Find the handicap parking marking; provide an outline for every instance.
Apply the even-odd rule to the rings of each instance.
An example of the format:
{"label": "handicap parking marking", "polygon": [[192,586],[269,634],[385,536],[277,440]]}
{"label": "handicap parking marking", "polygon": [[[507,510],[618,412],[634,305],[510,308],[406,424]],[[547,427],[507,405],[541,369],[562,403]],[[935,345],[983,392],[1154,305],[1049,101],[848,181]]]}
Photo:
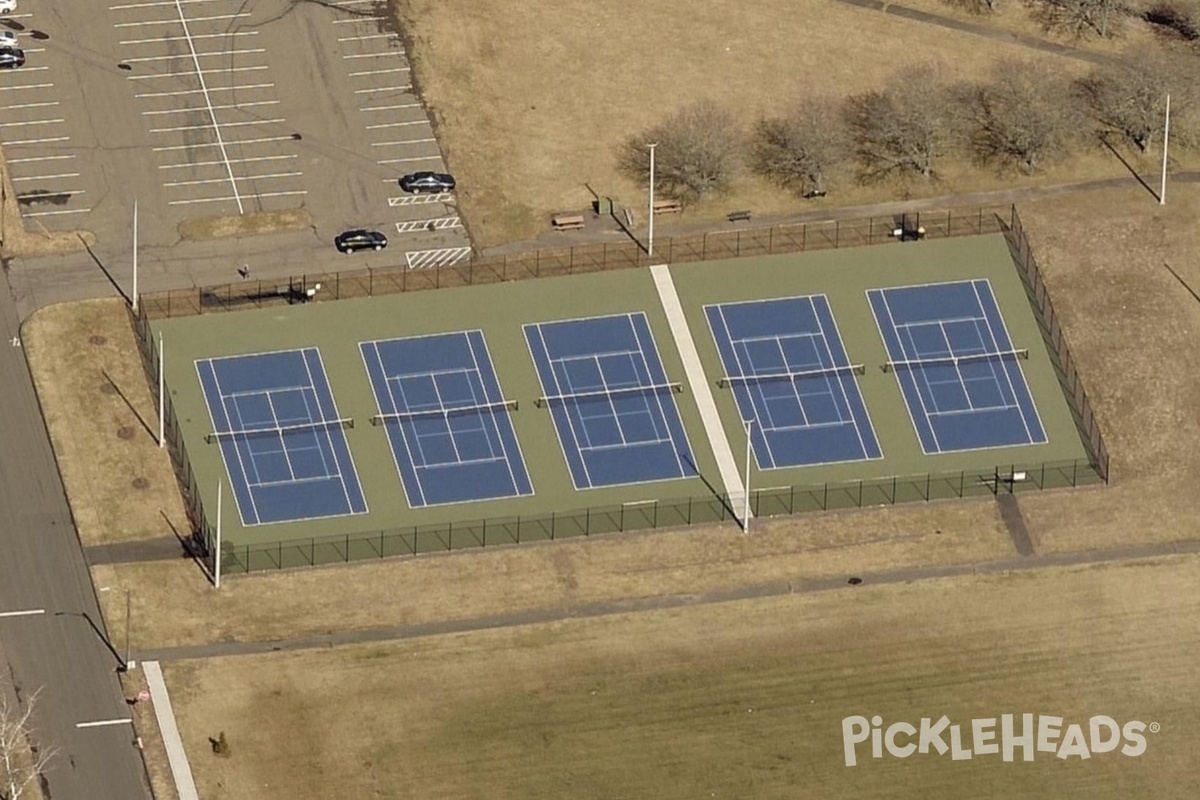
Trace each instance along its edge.
{"label": "handicap parking marking", "polygon": [[[449,193],[440,193],[436,194],[429,194],[409,195],[393,197],[388,197],[388,205],[393,208],[403,206],[432,204],[435,203],[447,203],[453,201],[453,195]],[[395,179],[386,179],[387,184],[395,184]]]}
{"label": "handicap parking marking", "polygon": [[459,216],[455,216],[439,218],[399,222],[395,223],[397,234],[433,231],[454,229],[463,227]]}
{"label": "handicap parking marking", "polygon": [[443,248],[429,250],[409,251],[405,253],[408,269],[422,269],[453,266],[469,256],[472,250],[470,246],[461,247]]}

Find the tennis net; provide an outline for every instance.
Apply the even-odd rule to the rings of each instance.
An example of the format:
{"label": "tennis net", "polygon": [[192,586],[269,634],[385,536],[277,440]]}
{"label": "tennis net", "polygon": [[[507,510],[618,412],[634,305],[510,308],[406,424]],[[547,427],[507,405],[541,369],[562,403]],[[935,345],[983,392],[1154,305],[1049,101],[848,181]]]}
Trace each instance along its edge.
{"label": "tennis net", "polygon": [[898,368],[905,368],[912,369],[930,366],[950,365],[956,367],[961,364],[985,361],[1002,361],[1017,358],[1028,359],[1029,355],[1028,349],[1015,349],[1003,351],[972,354],[954,355],[921,359],[889,361],[880,368],[885,372],[890,372]]}
{"label": "tennis net", "polygon": [[759,383],[773,381],[793,382],[800,379],[834,376],[844,374],[852,374],[863,375],[866,371],[865,365],[859,364],[849,364],[805,370],[764,373],[736,376],[724,376],[718,382],[719,388],[727,388],[734,384],[740,384]]}
{"label": "tennis net", "polygon": [[664,383],[581,391],[581,392],[539,397],[534,404],[539,408],[543,408],[552,403],[565,403],[583,400],[592,400],[607,399],[632,395],[653,395],[665,393],[682,393],[682,383]]}
{"label": "tennis net", "polygon": [[371,424],[375,426],[382,425],[389,421],[395,421],[400,422],[419,419],[438,418],[446,419],[454,416],[477,415],[518,410],[520,404],[515,400],[499,401],[474,405],[410,410],[377,414],[370,418]]}
{"label": "tennis net", "polygon": [[242,440],[269,437],[277,437],[281,439],[289,434],[326,431],[334,428],[343,429],[355,427],[353,417],[329,420],[316,420],[306,423],[277,426],[266,428],[253,428],[234,431],[218,431],[209,433],[205,437],[206,443],[211,444],[219,441],[234,440]]}

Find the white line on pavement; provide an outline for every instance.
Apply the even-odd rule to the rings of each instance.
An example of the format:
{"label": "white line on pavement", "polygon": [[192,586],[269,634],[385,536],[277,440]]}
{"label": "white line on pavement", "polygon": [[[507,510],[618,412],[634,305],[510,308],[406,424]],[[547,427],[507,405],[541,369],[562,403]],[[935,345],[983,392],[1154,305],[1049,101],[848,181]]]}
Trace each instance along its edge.
{"label": "white line on pavement", "polygon": [[[137,27],[153,25],[170,25],[179,24],[179,20],[153,20],[123,23],[118,23],[114,24],[114,28],[122,28]],[[186,21],[193,23],[233,19],[251,16],[250,12],[237,12],[237,13],[204,17],[197,17]]]}
{"label": "white line on pavement", "polygon": [[[202,198],[198,199],[186,200],[169,201],[167,205],[182,205],[226,201],[236,199],[230,195],[226,197]],[[306,195],[307,190],[301,190],[297,191],[291,191],[264,193],[256,193],[255,197],[259,198]]]}
{"label": "white line on pavement", "polygon": [[49,107],[60,105],[58,101],[49,101],[47,102],[29,103],[12,105],[0,107],[0,110],[14,110],[30,108]]}
{"label": "white line on pavement", "polygon": [[[152,152],[165,152],[179,150],[198,149],[204,147],[216,147],[219,143],[213,142],[199,143],[156,147],[152,148]],[[239,140],[235,140],[235,143],[240,146],[289,140],[294,140],[294,136],[289,135],[285,136],[267,137],[255,139]],[[220,163],[225,163],[229,160],[223,158]]]}
{"label": "white line on pavement", "polygon": [[27,177],[15,177],[10,180],[14,183],[21,182],[50,180],[57,179],[79,177],[80,173],[60,173],[58,174],[43,175]]}
{"label": "white line on pavement", "polygon": [[[176,5],[173,0],[159,0],[155,2],[146,2],[111,6],[107,9],[111,11]],[[219,2],[222,0],[179,0],[181,5],[194,4],[208,2]]]}
{"label": "white line on pavement", "polygon": [[45,609],[30,609],[28,610],[23,610],[4,612],[0,612],[0,618],[17,617],[40,615],[46,614]]}
{"label": "white line on pavement", "polygon": [[60,196],[67,195],[72,197],[84,194],[86,190],[78,189],[62,190],[48,193],[43,191],[37,191],[30,193],[16,195],[17,201],[43,198],[48,194]]}
{"label": "white line on pavement", "polygon": [[424,156],[404,158],[389,159],[377,161],[376,163],[382,165],[401,163],[433,161],[441,161],[441,155],[431,155],[429,156]]}
{"label": "white line on pavement", "polygon": [[[238,158],[229,159],[229,163],[241,163],[267,161],[298,158],[298,154],[287,154],[285,155],[276,155],[256,157]],[[158,169],[182,169],[221,165],[225,163],[224,161],[207,161],[203,162],[191,162],[182,164],[164,165],[160,165]]]}
{"label": "white line on pavement", "polygon": [[[198,53],[197,56],[201,58],[207,57],[237,55],[263,53],[266,52],[265,48],[248,48],[244,49],[238,49]],[[122,59],[122,63],[134,63],[160,61],[182,58],[187,57],[183,53],[168,55],[131,58]]]}
{"label": "white line on pavement", "polygon": [[344,19],[334,20],[332,24],[352,24],[358,22],[366,22],[383,20],[387,18],[383,16],[358,16]]}
{"label": "white line on pavement", "polygon": [[70,137],[53,137],[36,139],[22,140],[15,140],[3,142],[5,147],[9,146],[54,143],[59,142],[69,141]]}
{"label": "white line on pavement", "polygon": [[76,156],[73,154],[64,154],[62,155],[56,155],[35,157],[13,158],[6,159],[8,164],[23,163],[58,160],[74,159]]}
{"label": "white line on pavement", "polygon": [[382,38],[394,38],[397,36],[392,33],[377,33],[358,36],[344,37],[336,39],[338,42],[353,41],[368,40]]}
{"label": "white line on pavement", "polygon": [[355,90],[353,94],[368,94],[376,92],[397,91],[409,92],[412,88],[411,84],[407,85],[382,87],[377,87],[365,89]]}
{"label": "white line on pavement", "polygon": [[[243,181],[264,180],[301,176],[303,173],[299,171],[289,172],[257,175],[241,176],[235,176],[235,180]],[[205,179],[199,180],[168,182],[162,185],[169,187],[211,184],[224,182],[227,179]]]}
{"label": "white line on pavement", "polygon": [[415,103],[409,103],[392,105],[376,106],[370,106],[361,108],[360,111],[365,112],[384,111],[420,107],[420,103],[413,102]]}
{"label": "white line on pavement", "polygon": [[44,71],[49,69],[49,66],[33,66],[31,67],[25,67],[21,69],[22,74],[26,73],[38,71]]}
{"label": "white line on pavement", "polygon": [[50,83],[44,83],[40,84],[20,85],[0,87],[0,91],[24,90],[29,89],[36,89],[53,88],[54,84]]}
{"label": "white line on pavement", "polygon": [[260,65],[239,67],[200,69],[197,62],[197,70],[191,71],[152,74],[146,75],[126,76],[126,80],[153,80],[163,78],[185,77],[196,76],[201,77],[206,74],[218,74],[269,70],[269,65]]}
{"label": "white line on pavement", "polygon": [[436,138],[423,138],[415,140],[393,141],[389,142],[371,143],[371,147],[390,146],[397,146],[410,144],[436,142]]}
{"label": "white line on pavement", "polygon": [[[286,122],[283,118],[274,119],[223,123],[217,123],[215,127],[227,128],[259,125],[276,124]],[[213,123],[203,125],[179,126],[164,128],[156,128],[148,130],[151,133],[155,133],[176,132],[194,130],[206,129],[214,127]]]}
{"label": "white line on pavement", "polygon": [[57,124],[65,122],[65,119],[50,119],[48,120],[40,120],[20,122],[16,122],[0,123],[0,127],[34,126],[39,125]]}
{"label": "white line on pavement", "polygon": [[426,120],[417,120],[415,121],[400,122],[369,125],[365,126],[367,130],[390,128],[403,127],[417,125],[426,125],[431,124]]}
{"label": "white line on pavement", "polygon": [[[141,93],[135,94],[135,98],[152,98],[176,96],[180,96],[205,93],[200,89],[192,89],[167,92]],[[276,85],[273,83],[256,84],[211,87],[208,93],[215,93],[219,91],[231,91],[235,90],[244,91],[255,89],[261,89],[272,88]]]}
{"label": "white line on pavement", "polygon": [[90,212],[91,208],[84,208],[80,209],[46,211],[27,213],[23,211],[22,216],[32,218],[32,217],[53,216],[75,214]]}
{"label": "white line on pavement", "polygon": [[[120,45],[130,45],[151,44],[163,42],[178,41],[184,41],[187,37],[182,36],[166,36],[162,37],[133,40],[124,40],[119,42]],[[242,31],[206,34],[194,34],[191,38],[194,40],[258,35],[259,31]]]}
{"label": "white line on pavement", "polygon": [[381,52],[342,55],[342,58],[346,60],[369,58],[390,57],[397,55],[395,51],[379,51]]}
{"label": "white line on pavement", "polygon": [[76,728],[85,728],[111,726],[128,724],[132,725],[132,719],[128,718],[120,718],[116,719],[102,720],[97,721],[81,722],[76,724]]}
{"label": "white line on pavement", "polygon": [[392,68],[354,72],[348,73],[349,77],[356,77],[407,72],[411,71],[409,67],[400,67],[398,68]]}
{"label": "white line on pavement", "polygon": [[[280,100],[266,100],[264,101],[257,101],[213,106],[214,110],[233,110],[279,104]],[[182,108],[162,110],[147,111],[139,112],[144,116],[186,113],[201,112],[205,109],[196,107],[182,107]]]}

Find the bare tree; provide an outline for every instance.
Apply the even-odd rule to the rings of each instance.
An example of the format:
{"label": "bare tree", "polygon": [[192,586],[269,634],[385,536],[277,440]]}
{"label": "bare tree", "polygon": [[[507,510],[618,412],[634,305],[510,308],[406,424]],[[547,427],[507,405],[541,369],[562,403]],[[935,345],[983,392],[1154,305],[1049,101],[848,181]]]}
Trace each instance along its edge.
{"label": "bare tree", "polygon": [[889,88],[852,96],[846,100],[843,112],[861,167],[862,180],[879,179],[895,173],[916,172],[926,178],[933,177],[935,162],[950,150],[959,111],[956,96],[937,65],[927,63],[894,77]]}
{"label": "bare tree", "polygon": [[1081,82],[1081,87],[1102,134],[1115,133],[1127,139],[1144,152],[1159,140],[1163,127],[1167,92],[1171,94],[1172,110],[1172,143],[1187,146],[1194,144],[1196,103],[1200,70],[1194,57],[1189,54],[1178,54],[1157,48],[1134,53],[1119,66],[1099,68]]}
{"label": "bare tree", "polygon": [[38,699],[36,692],[27,699],[23,709],[9,700],[6,692],[0,691],[0,800],[19,800],[39,779],[56,753],[55,748],[38,745],[35,741],[31,721]]}
{"label": "bare tree", "polygon": [[847,154],[846,133],[837,101],[829,97],[816,97],[802,100],[785,116],[760,119],[752,132],[751,161],[756,172],[797,193],[825,194],[828,170],[845,160]]}
{"label": "bare tree", "polygon": [[622,171],[635,180],[644,183],[649,181],[649,143],[656,143],[656,187],[666,195],[687,202],[726,187],[736,167],[742,144],[741,134],[735,116],[714,101],[702,100],[684,107],[661,123],[628,139],[618,150],[618,165]]}
{"label": "bare tree", "polygon": [[1091,31],[1104,38],[1110,37],[1114,32],[1122,10],[1122,0],[1042,0],[1041,18],[1046,27],[1066,30],[1077,36],[1082,36]]}
{"label": "bare tree", "polygon": [[987,83],[967,88],[966,110],[969,141],[975,156],[981,161],[1001,168],[1017,166],[1027,172],[1034,172],[1046,157],[1064,152],[1078,136],[1085,120],[1083,110],[1069,78],[1038,61],[1005,60],[996,64]]}

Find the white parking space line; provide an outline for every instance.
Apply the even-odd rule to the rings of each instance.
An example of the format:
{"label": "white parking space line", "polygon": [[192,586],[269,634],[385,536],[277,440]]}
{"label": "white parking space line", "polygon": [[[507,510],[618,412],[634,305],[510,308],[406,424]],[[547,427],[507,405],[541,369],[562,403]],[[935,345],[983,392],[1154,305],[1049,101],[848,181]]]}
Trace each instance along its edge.
{"label": "white parking space line", "polygon": [[59,101],[49,101],[47,102],[43,102],[19,104],[0,107],[0,109],[5,111],[32,108],[47,107],[51,107],[59,105]]}
{"label": "white parking space line", "polygon": [[383,16],[357,16],[349,18],[334,20],[332,24],[351,24],[359,22],[367,22],[383,20],[387,18]]}
{"label": "white parking space line", "polygon": [[[184,150],[205,147],[218,147],[218,142],[206,142],[200,143],[156,147],[152,148],[152,152],[163,152],[179,150]],[[240,146],[255,144],[289,140],[294,140],[294,136],[289,135],[285,136],[267,137],[256,139],[236,140],[233,142]],[[226,163],[224,159],[219,163]]]}
{"label": "white parking space line", "polygon": [[[266,100],[213,106],[214,110],[233,110],[279,104],[280,100]],[[182,108],[162,110],[144,111],[139,113],[145,116],[190,113],[204,110],[203,108],[193,107],[182,107]]]}
{"label": "white parking space line", "polygon": [[26,610],[20,610],[16,611],[0,612],[0,618],[18,617],[29,616],[42,615],[46,613],[45,609],[30,609]]}
{"label": "white parking space line", "polygon": [[[208,93],[215,93],[221,91],[247,91],[251,90],[272,88],[276,85],[273,83],[261,83],[261,84],[209,87]],[[135,98],[155,98],[162,97],[181,96],[206,93],[201,89],[193,89],[191,90],[182,90],[167,92],[141,93],[135,94]]]}
{"label": "white parking space line", "polygon": [[[152,20],[122,23],[116,23],[113,27],[120,28],[137,27],[155,25],[177,25],[181,23],[176,19],[168,20]],[[192,23],[234,19],[251,16],[251,12],[238,12],[231,14],[219,15],[191,18],[186,21]]]}
{"label": "white parking space line", "polygon": [[405,253],[408,268],[413,269],[429,268],[440,266],[452,266],[470,255],[472,247],[443,248],[431,250],[411,251]]}
{"label": "white parking space line", "polygon": [[81,173],[61,173],[57,174],[44,175],[25,177],[14,177],[10,179],[12,183],[50,180],[57,179],[79,177]]}
{"label": "white parking space line", "polygon": [[[201,53],[196,54],[199,58],[210,57],[249,54],[257,54],[266,52],[265,48],[249,48],[245,49],[224,50]],[[186,54],[171,54],[173,55],[153,56],[122,59],[122,63],[138,63],[169,60],[183,58],[187,58]]]}
{"label": "white parking space line", "polygon": [[[453,195],[449,193],[441,193],[437,194],[427,194],[411,195],[395,197],[388,197],[388,204],[390,208],[412,205],[420,205],[449,202],[453,199]],[[390,183],[394,183],[395,179],[388,179],[384,182]]]}
{"label": "white parking space line", "polygon": [[[109,6],[107,10],[112,11],[169,6],[176,6],[175,0],[157,0],[154,2],[146,2]],[[178,5],[185,5],[212,2],[220,2],[223,0],[178,0]]]}
{"label": "white parking space line", "polygon": [[22,74],[31,72],[44,71],[48,70],[50,68],[47,66],[33,66],[31,67],[27,66],[20,69]]}
{"label": "white parking space line", "polygon": [[382,165],[401,163],[423,162],[434,161],[441,161],[441,155],[432,155],[430,156],[423,156],[403,158],[389,159],[377,161],[376,163]]}
{"label": "white parking space line", "polygon": [[115,719],[94,721],[82,722],[76,724],[77,728],[97,727],[127,724],[132,724],[132,719],[121,718],[119,719]]}
{"label": "white parking space line", "polygon": [[411,84],[407,85],[399,86],[377,87],[365,89],[355,90],[353,94],[368,94],[377,92],[398,91],[409,92],[412,88]]}
{"label": "white parking space line", "polygon": [[392,68],[376,70],[353,72],[349,73],[349,77],[358,77],[385,74],[401,73],[402,72],[410,72],[410,67],[401,67],[397,68]]}
{"label": "white parking space line", "polygon": [[428,231],[454,229],[463,227],[459,216],[453,216],[434,219],[399,222],[395,223],[396,230],[398,234]]}
{"label": "white parking space line", "polygon": [[7,127],[30,126],[57,124],[65,122],[61,117],[57,119],[41,120],[18,122],[12,122],[0,123],[0,128]]}
{"label": "white parking space line", "polygon": [[358,36],[344,37],[336,39],[338,42],[353,41],[367,40],[383,38],[397,38],[395,33],[377,33],[375,34],[369,34]]}
{"label": "white parking space line", "polygon": [[166,128],[156,128],[150,129],[149,133],[161,133],[208,129],[213,127],[228,128],[261,125],[276,124],[286,122],[283,118],[274,119],[236,122],[223,123],[198,125],[184,126],[178,126]]}
{"label": "white parking space line", "polygon": [[68,160],[77,157],[73,154],[65,154],[61,155],[56,155],[35,157],[13,158],[6,158],[7,164],[24,163],[28,163],[45,161]]}
{"label": "white parking space line", "polygon": [[393,51],[381,51],[373,53],[353,54],[344,55],[341,57],[345,60],[369,58],[394,57],[399,54]]}
{"label": "white parking space line", "polygon": [[390,146],[398,146],[412,144],[436,142],[435,138],[430,137],[413,140],[409,140],[385,142],[373,143],[369,146],[375,147]]}
{"label": "white parking space line", "polygon": [[44,83],[42,84],[19,85],[13,86],[4,86],[0,87],[0,91],[30,90],[35,89],[53,88],[53,83]]}
{"label": "white parking space line", "polygon": [[420,103],[413,102],[415,103],[409,103],[393,105],[377,106],[370,106],[361,108],[360,111],[367,112],[384,111],[420,107]]}
{"label": "white parking space line", "polygon": [[[236,199],[232,196],[225,197],[201,198],[184,200],[169,201],[167,205],[184,205],[226,201],[230,201]],[[263,193],[258,193],[255,197],[260,198],[306,195],[308,191],[302,190],[290,191]]]}
{"label": "white parking space line", "polygon": [[[299,171],[292,172],[242,176],[235,176],[235,180],[247,181],[256,180],[262,180],[286,178],[301,176],[303,173]],[[169,187],[199,185],[225,182],[228,179],[209,179],[186,181],[167,182],[162,185]]]}
{"label": "white parking space line", "polygon": [[10,146],[55,143],[69,141],[70,137],[54,137],[37,139],[21,140],[13,140],[4,142],[4,146]]}
{"label": "white parking space line", "polygon": [[249,66],[226,68],[200,69],[189,71],[133,76],[126,76],[126,80],[152,80],[164,78],[199,76],[210,74],[235,73],[239,72],[260,71],[269,69],[268,65]]}
{"label": "white parking space line", "polygon": [[[229,159],[229,163],[244,163],[290,159],[297,158],[299,154],[288,154],[284,155],[276,155],[255,157],[237,158]],[[207,161],[205,162],[191,162],[183,164],[165,165],[160,165],[158,169],[180,169],[201,167],[219,165],[223,165],[225,161]]]}
{"label": "white parking space line", "polygon": [[73,209],[22,213],[23,217],[31,218],[35,217],[54,216],[76,214],[90,212],[91,208],[83,208],[79,209]]}
{"label": "white parking space line", "polygon": [[[122,40],[117,44],[126,45],[154,44],[162,42],[183,41],[189,38],[184,36],[166,36],[162,37],[132,40]],[[202,34],[195,34],[191,36],[192,40],[246,36],[251,36],[258,35],[259,31],[253,30],[251,31],[238,31],[218,33]]]}
{"label": "white parking space line", "polygon": [[[17,201],[43,198],[47,196],[46,192],[39,191],[23,194],[16,194]],[[84,194],[87,192],[81,189],[71,189],[69,190],[61,190],[49,193],[55,195],[68,195],[72,197]]]}
{"label": "white parking space line", "polygon": [[400,122],[370,125],[366,126],[367,130],[392,128],[419,125],[428,125],[430,124],[428,120],[418,120],[414,121]]}

